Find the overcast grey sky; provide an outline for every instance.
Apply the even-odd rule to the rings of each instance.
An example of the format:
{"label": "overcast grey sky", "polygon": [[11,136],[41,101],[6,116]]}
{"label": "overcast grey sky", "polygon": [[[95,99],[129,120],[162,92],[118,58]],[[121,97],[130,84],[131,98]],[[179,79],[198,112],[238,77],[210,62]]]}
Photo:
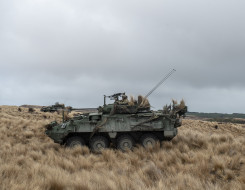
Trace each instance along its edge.
{"label": "overcast grey sky", "polygon": [[103,94],[109,95],[118,92],[126,92],[130,95],[147,94],[156,83],[174,67],[177,71],[168,80],[149,97],[152,106],[157,109],[170,102],[172,98],[180,100],[184,98],[189,107],[189,111],[234,113],[239,112],[245,113],[245,74],[245,0],[125,0],[121,1],[109,0],[92,0],[88,1],[78,0],[0,0],[0,105],[20,105],[25,104],[50,105],[58,101],[74,107],[97,107],[103,103]]}

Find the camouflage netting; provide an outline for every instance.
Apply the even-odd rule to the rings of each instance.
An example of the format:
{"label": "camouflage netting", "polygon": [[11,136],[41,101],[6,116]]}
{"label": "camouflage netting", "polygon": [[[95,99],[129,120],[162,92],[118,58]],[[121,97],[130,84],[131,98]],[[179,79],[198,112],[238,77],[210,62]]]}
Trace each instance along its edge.
{"label": "camouflage netting", "polygon": [[166,104],[163,108],[163,113],[168,114],[174,114],[181,111],[182,110],[186,109],[185,101],[183,99],[179,102],[181,103],[179,105],[176,99],[175,101],[173,98],[172,102],[172,106],[171,104],[169,105]]}
{"label": "camouflage netting", "polygon": [[120,105],[115,104],[114,109],[112,113],[129,113],[129,114],[133,113],[137,113],[139,111],[149,111],[150,109],[150,105],[149,100],[141,95],[138,96],[138,101],[133,98],[135,97],[131,96],[130,97],[130,101],[128,101],[128,103],[124,105]]}
{"label": "camouflage netting", "polygon": [[133,96],[130,96],[129,106],[130,104],[130,106],[137,105],[139,107],[150,107],[150,105],[149,100],[141,95],[139,95],[138,98],[138,100],[135,100]]}
{"label": "camouflage netting", "polygon": [[141,104],[140,103],[139,107],[146,108],[150,107],[150,104],[148,99],[143,97]]}

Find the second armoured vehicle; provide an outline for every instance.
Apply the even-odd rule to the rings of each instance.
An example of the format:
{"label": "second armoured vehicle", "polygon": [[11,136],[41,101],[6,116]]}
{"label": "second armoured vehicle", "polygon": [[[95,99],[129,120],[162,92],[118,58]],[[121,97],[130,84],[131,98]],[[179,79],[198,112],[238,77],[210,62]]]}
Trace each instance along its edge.
{"label": "second armoured vehicle", "polygon": [[[88,145],[92,151],[97,152],[109,147],[112,142],[118,149],[123,151],[133,148],[136,143],[140,143],[145,147],[149,145],[153,145],[158,141],[166,139],[171,139],[177,135],[178,129],[181,125],[181,117],[187,112],[187,108],[182,101],[179,105],[173,102],[173,105],[167,106],[162,110],[156,111],[150,110],[150,105],[147,99],[141,96],[138,97],[138,100],[134,100],[128,101],[125,93],[120,93],[110,96],[104,96],[104,105],[98,108],[98,112],[86,114],[82,114],[60,124],[55,121],[46,126],[46,134],[57,143],[71,147],[78,145]],[[106,104],[106,97],[115,101],[110,104]]]}
{"label": "second armoured vehicle", "polygon": [[49,106],[43,106],[41,109],[42,112],[54,112],[62,110],[66,108],[67,111],[68,109],[69,113],[72,109],[72,107],[65,107],[65,105],[63,104],[61,104],[57,102],[53,105]]}

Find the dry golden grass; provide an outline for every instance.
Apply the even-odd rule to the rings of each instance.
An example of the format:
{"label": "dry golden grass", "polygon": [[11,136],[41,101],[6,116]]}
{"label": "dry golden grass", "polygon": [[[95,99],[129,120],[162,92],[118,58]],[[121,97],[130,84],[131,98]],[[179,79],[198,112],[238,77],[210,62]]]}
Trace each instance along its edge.
{"label": "dry golden grass", "polygon": [[[141,147],[134,148],[134,151],[123,153],[119,151],[111,149],[105,150],[100,155],[91,153],[87,147],[71,149],[68,149],[52,142],[44,133],[44,125],[55,119],[61,120],[61,116],[56,113],[42,113],[38,111],[29,114],[27,108],[22,108],[21,112],[18,111],[18,107],[0,106],[0,190],[11,189],[17,190],[36,189],[48,189],[52,190],[71,189],[153,189],[213,189],[217,190],[222,189],[245,189],[245,128],[243,125],[227,124],[222,124],[200,121],[188,120],[184,120],[184,124],[179,130],[179,134],[171,141],[163,142],[161,146],[158,144],[154,147],[147,150]],[[217,124],[218,128],[214,129]]]}

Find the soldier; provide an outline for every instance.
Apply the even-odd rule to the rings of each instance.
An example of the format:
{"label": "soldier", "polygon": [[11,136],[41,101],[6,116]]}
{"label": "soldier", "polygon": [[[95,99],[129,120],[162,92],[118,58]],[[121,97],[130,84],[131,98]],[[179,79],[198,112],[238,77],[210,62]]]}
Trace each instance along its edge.
{"label": "soldier", "polygon": [[128,104],[129,103],[128,99],[126,95],[122,95],[122,100],[118,101],[119,104]]}
{"label": "soldier", "polygon": [[115,102],[119,102],[118,97],[115,97],[114,101],[115,99]]}

